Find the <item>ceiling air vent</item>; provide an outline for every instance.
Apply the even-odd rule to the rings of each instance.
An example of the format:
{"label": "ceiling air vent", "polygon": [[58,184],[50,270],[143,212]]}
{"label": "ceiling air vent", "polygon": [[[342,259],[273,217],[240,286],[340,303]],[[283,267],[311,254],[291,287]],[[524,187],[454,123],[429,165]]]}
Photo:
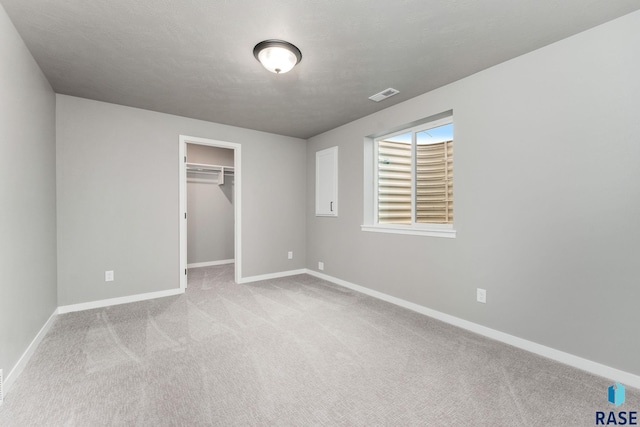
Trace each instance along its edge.
{"label": "ceiling air vent", "polygon": [[397,89],[389,88],[369,97],[369,99],[370,99],[376,102],[379,102],[396,94],[400,92]]}

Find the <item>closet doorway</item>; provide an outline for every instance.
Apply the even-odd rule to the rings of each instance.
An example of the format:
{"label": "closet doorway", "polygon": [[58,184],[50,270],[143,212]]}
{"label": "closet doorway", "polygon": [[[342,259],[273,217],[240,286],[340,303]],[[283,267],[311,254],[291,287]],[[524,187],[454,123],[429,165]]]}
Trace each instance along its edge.
{"label": "closet doorway", "polygon": [[235,263],[235,283],[240,282],[241,274],[241,144],[180,135],[180,287],[186,290],[188,268]]}

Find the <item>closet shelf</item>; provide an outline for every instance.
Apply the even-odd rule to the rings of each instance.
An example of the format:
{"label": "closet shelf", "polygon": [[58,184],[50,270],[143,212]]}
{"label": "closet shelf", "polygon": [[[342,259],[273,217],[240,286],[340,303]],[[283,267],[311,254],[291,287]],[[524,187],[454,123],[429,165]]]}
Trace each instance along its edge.
{"label": "closet shelf", "polygon": [[212,182],[219,185],[224,185],[224,176],[234,176],[234,167],[230,166],[213,165],[209,164],[191,163],[186,163],[186,169],[188,174],[212,175],[212,180],[207,182]]}
{"label": "closet shelf", "polygon": [[234,171],[234,167],[230,166],[224,166],[207,164],[193,163],[186,163],[187,171],[195,173],[209,173],[228,172],[232,173]]}

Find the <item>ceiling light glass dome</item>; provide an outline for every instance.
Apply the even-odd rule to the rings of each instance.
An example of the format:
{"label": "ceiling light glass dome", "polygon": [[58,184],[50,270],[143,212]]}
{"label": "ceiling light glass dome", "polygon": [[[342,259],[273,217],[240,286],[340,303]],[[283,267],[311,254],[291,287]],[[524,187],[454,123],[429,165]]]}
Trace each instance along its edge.
{"label": "ceiling light glass dome", "polygon": [[299,49],[292,44],[281,40],[267,40],[257,44],[254,48],[253,53],[257,60],[268,70],[273,73],[280,74],[290,71],[295,65],[301,61],[302,55]]}

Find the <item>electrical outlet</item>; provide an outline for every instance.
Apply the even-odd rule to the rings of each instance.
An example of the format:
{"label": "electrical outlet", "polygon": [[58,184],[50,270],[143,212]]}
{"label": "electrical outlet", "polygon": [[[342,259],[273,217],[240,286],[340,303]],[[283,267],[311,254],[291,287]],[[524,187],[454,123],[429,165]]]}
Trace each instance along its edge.
{"label": "electrical outlet", "polygon": [[324,263],[322,262],[318,262],[318,269],[322,271],[323,269],[324,271]]}
{"label": "electrical outlet", "polygon": [[293,251],[289,251],[288,254],[288,258],[289,260],[293,259]]}
{"label": "electrical outlet", "polygon": [[115,281],[114,280],[114,271],[105,271],[105,282]]}
{"label": "electrical outlet", "polygon": [[477,288],[477,302],[483,303],[487,303],[486,302],[487,291],[485,289]]}

